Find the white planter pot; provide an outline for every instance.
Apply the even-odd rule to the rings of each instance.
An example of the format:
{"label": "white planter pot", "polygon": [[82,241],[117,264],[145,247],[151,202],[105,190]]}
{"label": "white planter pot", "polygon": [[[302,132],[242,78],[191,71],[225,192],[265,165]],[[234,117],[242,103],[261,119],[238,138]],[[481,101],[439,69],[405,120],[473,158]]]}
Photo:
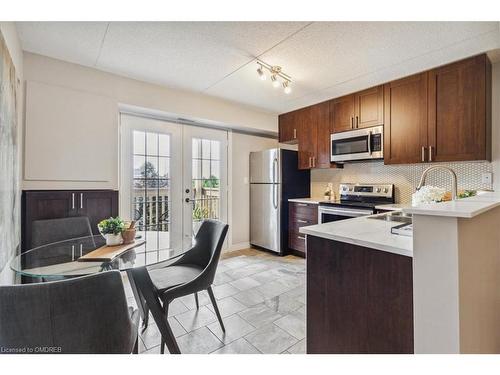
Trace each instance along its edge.
{"label": "white planter pot", "polygon": [[102,236],[106,239],[106,245],[109,246],[116,246],[122,244],[123,240],[121,233],[119,234],[106,234]]}

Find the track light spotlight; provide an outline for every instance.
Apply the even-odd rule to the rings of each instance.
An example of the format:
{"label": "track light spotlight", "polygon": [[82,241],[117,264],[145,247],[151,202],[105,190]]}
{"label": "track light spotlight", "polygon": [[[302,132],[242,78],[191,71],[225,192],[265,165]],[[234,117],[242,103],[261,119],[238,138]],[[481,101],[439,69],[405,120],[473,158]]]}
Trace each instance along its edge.
{"label": "track light spotlight", "polygon": [[262,66],[258,66],[260,67],[257,70],[257,72],[261,80],[264,81],[266,80],[266,76],[262,68]]}
{"label": "track light spotlight", "polygon": [[278,88],[280,85],[280,83],[277,78],[275,74],[274,73],[271,77],[272,84],[274,88]]}
{"label": "track light spotlight", "polygon": [[286,94],[290,94],[292,90],[291,91],[290,82],[288,81],[284,81],[283,83],[284,93]]}

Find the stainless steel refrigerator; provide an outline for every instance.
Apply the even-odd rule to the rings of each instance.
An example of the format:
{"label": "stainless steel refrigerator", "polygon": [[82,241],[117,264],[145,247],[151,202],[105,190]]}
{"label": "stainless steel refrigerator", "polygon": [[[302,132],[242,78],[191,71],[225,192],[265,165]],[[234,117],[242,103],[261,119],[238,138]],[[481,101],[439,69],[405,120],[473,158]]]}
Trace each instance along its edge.
{"label": "stainless steel refrigerator", "polygon": [[250,152],[250,241],[251,245],[266,249],[284,255],[288,249],[288,198],[302,198],[310,196],[310,170],[298,170],[298,156],[296,151],[277,148],[258,152]]}

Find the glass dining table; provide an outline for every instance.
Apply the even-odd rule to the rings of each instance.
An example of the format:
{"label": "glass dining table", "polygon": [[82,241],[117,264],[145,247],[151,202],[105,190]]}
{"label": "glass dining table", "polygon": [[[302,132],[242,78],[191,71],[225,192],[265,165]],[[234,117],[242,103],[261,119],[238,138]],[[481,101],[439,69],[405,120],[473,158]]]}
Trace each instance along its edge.
{"label": "glass dining table", "polygon": [[144,324],[148,324],[148,309],[134,282],[132,270],[139,267],[157,265],[161,263],[167,265],[185,252],[185,250],[161,249],[148,249],[146,241],[137,241],[139,245],[128,250],[119,255],[111,261],[78,261],[81,257],[105,245],[105,239],[100,235],[81,237],[43,245],[24,252],[16,256],[10,263],[10,268],[17,274],[23,276],[23,280],[27,282],[38,282],[51,281],[93,274],[110,270],[122,271],[126,273]]}

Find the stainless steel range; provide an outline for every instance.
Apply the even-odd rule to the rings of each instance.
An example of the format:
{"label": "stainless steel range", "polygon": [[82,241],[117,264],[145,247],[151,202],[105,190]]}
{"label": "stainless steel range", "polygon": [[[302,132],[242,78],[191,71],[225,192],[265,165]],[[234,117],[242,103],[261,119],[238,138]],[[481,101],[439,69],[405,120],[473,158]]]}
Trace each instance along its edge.
{"label": "stainless steel range", "polygon": [[339,199],[335,201],[323,201],[319,203],[318,216],[318,223],[323,223],[347,219],[355,217],[371,215],[375,213],[375,206],[382,204],[389,204],[394,203],[394,184],[356,184],[346,183],[339,186]]}

